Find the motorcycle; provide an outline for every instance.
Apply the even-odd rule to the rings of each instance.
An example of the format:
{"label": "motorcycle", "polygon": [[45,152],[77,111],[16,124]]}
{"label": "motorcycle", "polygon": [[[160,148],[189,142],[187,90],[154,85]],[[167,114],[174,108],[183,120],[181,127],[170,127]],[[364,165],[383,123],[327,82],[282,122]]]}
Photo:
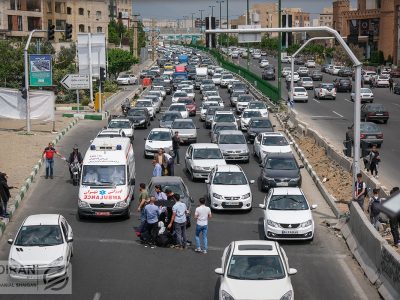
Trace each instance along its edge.
{"label": "motorcycle", "polygon": [[121,108],[123,115],[124,113],[125,117],[130,109],[130,104],[129,99],[126,99],[124,103],[121,104]]}
{"label": "motorcycle", "polygon": [[73,162],[70,166],[72,174],[72,181],[74,186],[78,185],[80,180],[81,171],[81,167],[80,163],[76,162],[74,164]]}

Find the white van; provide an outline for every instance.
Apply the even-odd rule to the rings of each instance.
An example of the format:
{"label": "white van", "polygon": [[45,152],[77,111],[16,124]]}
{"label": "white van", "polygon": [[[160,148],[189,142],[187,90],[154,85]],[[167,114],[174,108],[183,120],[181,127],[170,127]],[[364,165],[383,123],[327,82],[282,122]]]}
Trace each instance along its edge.
{"label": "white van", "polygon": [[118,137],[112,138],[95,138],[91,144],[85,155],[82,166],[81,182],[79,190],[78,211],[79,218],[88,217],[104,217],[119,216],[130,217],[130,203],[133,198],[135,182],[135,161],[133,148],[129,138]]}

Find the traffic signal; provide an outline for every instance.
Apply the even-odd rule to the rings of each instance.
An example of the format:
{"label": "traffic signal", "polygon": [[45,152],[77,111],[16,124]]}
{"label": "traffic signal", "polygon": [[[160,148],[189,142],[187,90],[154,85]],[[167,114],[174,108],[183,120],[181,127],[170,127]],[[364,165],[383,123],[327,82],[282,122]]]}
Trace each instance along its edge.
{"label": "traffic signal", "polygon": [[72,29],[73,25],[68,23],[66,23],[65,32],[65,39],[67,40],[72,39]]}
{"label": "traffic signal", "polygon": [[106,79],[106,69],[104,67],[100,67],[100,81],[104,82]]}
{"label": "traffic signal", "polygon": [[55,25],[50,25],[48,29],[47,36],[48,34],[48,40],[50,41],[54,40],[55,32]]}

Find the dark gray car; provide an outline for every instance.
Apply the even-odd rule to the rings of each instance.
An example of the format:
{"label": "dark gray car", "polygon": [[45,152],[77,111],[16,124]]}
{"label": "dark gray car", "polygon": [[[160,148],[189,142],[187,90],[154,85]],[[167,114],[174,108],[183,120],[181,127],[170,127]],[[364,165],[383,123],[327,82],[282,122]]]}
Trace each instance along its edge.
{"label": "dark gray car", "polygon": [[127,116],[127,118],[134,124],[135,128],[140,127],[146,129],[149,125],[150,127],[150,115],[147,109],[143,108],[132,108],[128,111]]}
{"label": "dark gray car", "polygon": [[166,111],[159,120],[159,127],[164,128],[171,128],[173,121],[176,119],[182,118],[181,114],[179,112],[175,111]]}
{"label": "dark gray car", "polygon": [[260,165],[262,168],[260,176],[261,191],[265,191],[273,187],[301,187],[302,180],[300,170],[303,166],[301,165],[299,166],[293,154],[291,153],[271,153],[266,156],[264,160]]}
{"label": "dark gray car", "polygon": [[250,120],[248,129],[247,134],[247,141],[251,143],[253,143],[255,138],[259,133],[268,132],[273,132],[274,130],[275,125],[272,125],[269,119],[264,117],[255,117]]}

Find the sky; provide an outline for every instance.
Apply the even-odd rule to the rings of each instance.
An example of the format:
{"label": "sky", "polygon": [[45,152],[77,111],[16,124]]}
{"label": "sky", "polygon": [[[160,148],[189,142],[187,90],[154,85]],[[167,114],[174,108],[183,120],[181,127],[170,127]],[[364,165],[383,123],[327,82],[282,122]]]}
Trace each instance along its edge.
{"label": "sky", "polygon": [[[187,16],[191,17],[191,13],[196,13],[195,17],[200,17],[199,9],[206,9],[203,13],[203,18],[207,13],[211,16],[211,9],[209,6],[214,5],[214,16],[219,16],[219,4],[216,3],[216,0],[133,0],[134,11],[140,13],[142,18],[169,19],[173,20]],[[303,9],[303,11],[311,13],[311,19],[317,17],[324,7],[332,6],[332,0],[282,0],[282,8],[289,7],[299,7]],[[246,9],[247,1],[245,0],[229,0],[229,18],[236,18],[244,13]],[[277,1],[267,0],[263,1],[259,0],[249,0],[250,8],[252,4],[259,3],[273,3]],[[222,5],[222,17],[226,16],[226,0]],[[356,0],[351,0],[352,7],[356,7]]]}

